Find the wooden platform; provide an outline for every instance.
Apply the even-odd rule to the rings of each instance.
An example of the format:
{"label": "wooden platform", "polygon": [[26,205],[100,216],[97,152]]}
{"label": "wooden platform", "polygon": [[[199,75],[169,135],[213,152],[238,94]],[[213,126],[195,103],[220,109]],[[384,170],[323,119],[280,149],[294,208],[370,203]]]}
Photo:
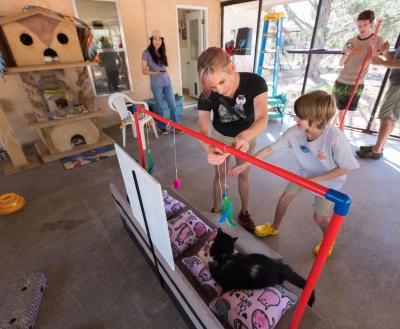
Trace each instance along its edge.
{"label": "wooden platform", "polygon": [[3,168],[5,175],[11,175],[17,173],[36,167],[40,165],[40,162],[36,155],[31,157],[27,157],[28,163],[28,164],[21,166],[14,166],[12,162],[9,162],[4,165]]}
{"label": "wooden platform", "polygon": [[100,109],[97,111],[91,112],[83,115],[70,118],[67,118],[56,120],[38,121],[33,113],[29,113],[24,115],[25,118],[27,122],[28,127],[31,129],[37,129],[55,126],[59,125],[63,125],[69,123],[75,122],[92,118],[94,118],[106,115],[108,112]]}
{"label": "wooden platform", "polygon": [[41,141],[34,144],[37,151],[40,155],[44,163],[52,162],[53,161],[82,152],[94,149],[95,148],[115,143],[113,139],[104,133],[102,131],[98,143],[93,144],[78,146],[69,151],[63,152],[59,152],[55,154],[51,154],[45,145]]}
{"label": "wooden platform", "polygon": [[85,62],[63,63],[52,63],[40,65],[25,66],[15,67],[8,67],[7,70],[7,74],[15,74],[25,72],[37,71],[48,70],[60,69],[71,68],[90,66],[91,66],[99,64],[97,62],[85,61]]}

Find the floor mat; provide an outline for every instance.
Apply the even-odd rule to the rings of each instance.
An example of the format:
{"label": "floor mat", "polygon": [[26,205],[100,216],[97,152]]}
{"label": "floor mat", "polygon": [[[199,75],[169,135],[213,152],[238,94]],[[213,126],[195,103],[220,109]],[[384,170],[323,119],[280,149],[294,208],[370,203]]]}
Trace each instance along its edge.
{"label": "floor mat", "polygon": [[115,150],[113,144],[100,147],[87,151],[75,154],[75,155],[62,158],[60,161],[63,165],[65,170],[82,167],[95,162],[102,160],[107,159],[115,154]]}

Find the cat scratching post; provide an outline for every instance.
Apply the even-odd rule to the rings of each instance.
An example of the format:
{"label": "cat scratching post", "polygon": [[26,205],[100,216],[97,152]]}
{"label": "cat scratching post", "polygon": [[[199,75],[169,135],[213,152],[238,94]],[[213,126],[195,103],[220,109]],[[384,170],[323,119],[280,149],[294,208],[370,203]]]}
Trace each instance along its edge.
{"label": "cat scratching post", "polygon": [[13,129],[4,112],[0,104],[0,142],[6,150],[12,162],[4,164],[4,173],[7,175],[13,174],[18,172],[38,166],[40,164],[37,157],[31,157],[27,158],[24,153],[22,149],[20,144],[15,137]]}

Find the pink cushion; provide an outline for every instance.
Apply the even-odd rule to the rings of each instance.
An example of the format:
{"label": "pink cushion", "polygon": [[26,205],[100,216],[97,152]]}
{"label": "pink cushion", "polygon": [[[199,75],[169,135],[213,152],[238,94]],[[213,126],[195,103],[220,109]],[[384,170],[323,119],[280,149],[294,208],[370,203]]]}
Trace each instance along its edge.
{"label": "pink cushion", "polygon": [[182,262],[186,267],[192,274],[199,283],[207,296],[210,299],[220,296],[222,293],[222,287],[212,278],[207,264],[205,264],[201,258],[195,255],[190,257],[182,259]]}
{"label": "pink cushion", "polygon": [[175,257],[176,257],[186,250],[188,248],[196,243],[200,239],[206,236],[211,230],[207,225],[190,210],[187,210],[182,213],[176,218],[169,222],[168,223],[169,233],[171,241],[172,250]]}
{"label": "pink cushion", "polygon": [[210,309],[216,314],[225,318],[230,325],[234,328],[245,328],[272,329],[276,326],[282,315],[297,302],[297,297],[281,286],[275,286],[262,289],[250,290],[235,290],[226,292],[220,297],[214,299],[209,305]]}
{"label": "pink cushion", "polygon": [[165,210],[167,219],[169,219],[177,215],[179,211],[185,207],[185,204],[171,196],[170,196],[166,190],[163,190],[163,197]]}

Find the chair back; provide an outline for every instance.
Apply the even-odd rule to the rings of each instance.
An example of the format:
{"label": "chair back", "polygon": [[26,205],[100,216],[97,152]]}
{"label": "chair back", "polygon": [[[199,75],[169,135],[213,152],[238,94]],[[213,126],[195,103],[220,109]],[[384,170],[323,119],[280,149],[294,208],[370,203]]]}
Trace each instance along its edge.
{"label": "chair back", "polygon": [[108,98],[108,104],[111,109],[119,113],[121,120],[125,120],[129,117],[131,116],[126,104],[126,101],[128,97],[122,93],[119,92],[111,94]]}

